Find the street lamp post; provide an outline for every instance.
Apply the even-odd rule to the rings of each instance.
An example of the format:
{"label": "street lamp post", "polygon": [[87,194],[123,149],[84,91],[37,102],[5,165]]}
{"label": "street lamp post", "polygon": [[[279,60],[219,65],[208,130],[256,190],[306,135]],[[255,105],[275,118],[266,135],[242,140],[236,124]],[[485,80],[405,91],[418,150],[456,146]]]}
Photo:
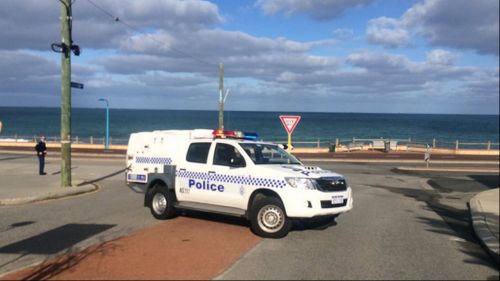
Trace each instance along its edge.
{"label": "street lamp post", "polygon": [[109,103],[107,99],[103,98],[99,98],[98,101],[102,101],[106,103],[106,128],[105,145],[105,149],[108,150],[109,148]]}

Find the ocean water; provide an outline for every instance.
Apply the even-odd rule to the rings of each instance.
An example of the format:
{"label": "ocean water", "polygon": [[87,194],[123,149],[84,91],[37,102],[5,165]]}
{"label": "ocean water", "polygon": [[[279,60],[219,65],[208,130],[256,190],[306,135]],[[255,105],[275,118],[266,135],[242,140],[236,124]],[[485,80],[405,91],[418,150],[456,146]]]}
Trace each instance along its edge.
{"label": "ocean water", "polygon": [[[431,143],[434,138],[440,143],[452,145],[455,141],[474,143],[490,141],[494,143],[499,143],[499,115],[451,115],[429,114],[390,114],[344,113],[274,112],[256,112],[226,111],[224,124],[226,129],[230,129],[257,132],[261,139],[272,141],[285,141],[287,136],[278,115],[300,115],[301,119],[293,134],[293,141],[310,141],[333,142],[337,138],[343,141],[350,140],[354,137],[368,139],[377,138],[410,139],[414,142]],[[158,110],[110,109],[110,135],[114,143],[126,143],[131,132],[173,129],[218,128],[218,111]],[[30,138],[41,135],[56,137],[60,137],[60,108],[0,107],[0,120],[3,125],[0,138],[9,138],[14,136]],[[105,134],[105,109],[74,108],[72,112],[72,137],[87,138],[103,138]]]}

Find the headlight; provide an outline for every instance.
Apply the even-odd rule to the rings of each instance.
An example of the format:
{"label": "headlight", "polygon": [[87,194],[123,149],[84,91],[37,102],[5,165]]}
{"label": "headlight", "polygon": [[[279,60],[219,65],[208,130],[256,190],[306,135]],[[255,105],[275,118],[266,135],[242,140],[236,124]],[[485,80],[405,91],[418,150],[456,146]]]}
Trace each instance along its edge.
{"label": "headlight", "polygon": [[306,190],[316,190],[317,188],[317,184],[315,180],[306,178],[285,178],[287,182],[290,186],[294,188],[298,188]]}

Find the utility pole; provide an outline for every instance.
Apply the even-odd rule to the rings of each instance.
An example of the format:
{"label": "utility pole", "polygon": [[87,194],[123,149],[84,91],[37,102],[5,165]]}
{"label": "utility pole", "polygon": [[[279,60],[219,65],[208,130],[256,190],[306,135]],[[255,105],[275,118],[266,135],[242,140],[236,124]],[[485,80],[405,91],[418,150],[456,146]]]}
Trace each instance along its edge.
{"label": "utility pole", "polygon": [[[81,51],[79,46],[73,44],[72,35],[72,0],[58,0],[61,4],[60,11],[61,15],[60,19],[61,25],[61,31],[62,43],[54,43],[50,46],[54,52],[61,53],[61,187],[71,187],[71,89],[72,85],[71,80],[71,55],[72,51],[76,56],[79,56]],[[82,89],[84,84],[75,83],[75,87]]]}
{"label": "utility pole", "polygon": [[224,128],[223,119],[224,119],[223,115],[224,109],[224,99],[225,101],[224,95],[224,91],[223,78],[224,74],[223,65],[224,64],[220,63],[219,68],[219,115],[219,128],[217,129],[223,130]]}
{"label": "utility pole", "polygon": [[62,4],[60,9],[61,13],[61,34],[62,38],[61,69],[61,187],[71,187],[71,48],[72,44],[71,33],[71,23],[72,19],[71,4],[71,0],[59,0]]}

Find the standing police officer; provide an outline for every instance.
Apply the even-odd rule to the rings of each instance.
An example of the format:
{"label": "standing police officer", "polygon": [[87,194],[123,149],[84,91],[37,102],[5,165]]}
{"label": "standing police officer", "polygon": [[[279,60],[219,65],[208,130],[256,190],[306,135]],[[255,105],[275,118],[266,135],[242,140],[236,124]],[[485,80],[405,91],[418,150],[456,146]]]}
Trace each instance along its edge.
{"label": "standing police officer", "polygon": [[35,147],[39,161],[39,175],[46,175],[45,171],[44,173],[45,160],[46,150],[46,146],[45,142],[46,140],[45,136],[42,136],[39,141]]}

